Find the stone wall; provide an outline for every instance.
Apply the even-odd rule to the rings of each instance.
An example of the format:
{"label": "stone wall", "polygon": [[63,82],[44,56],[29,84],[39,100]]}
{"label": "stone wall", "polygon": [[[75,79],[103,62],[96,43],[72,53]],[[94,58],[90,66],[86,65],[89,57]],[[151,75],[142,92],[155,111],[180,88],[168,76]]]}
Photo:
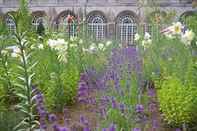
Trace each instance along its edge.
{"label": "stone wall", "polygon": [[[150,13],[150,8],[146,7],[147,8],[140,8],[139,10],[139,7],[136,1],[138,0],[32,0],[32,3],[30,4],[30,8],[32,12],[40,11],[45,12],[46,16],[54,21],[57,17],[58,19],[58,15],[65,11],[69,11],[67,10],[73,11],[76,16],[78,16],[82,17],[83,15],[87,15],[95,11],[100,11],[106,17],[108,22],[114,22],[117,17],[120,13],[125,11],[129,11],[133,12],[133,16],[140,20],[145,21],[146,21],[147,9],[148,9]],[[179,0],[160,0],[160,5],[161,10],[166,12],[174,10],[177,12],[177,17],[184,13],[184,12],[194,10],[191,4],[185,4],[184,2],[180,3]],[[16,11],[18,7],[18,4],[16,4],[18,0],[5,0],[3,4],[3,0],[0,0],[0,8],[2,13],[0,14],[5,14],[8,12],[12,11]]]}

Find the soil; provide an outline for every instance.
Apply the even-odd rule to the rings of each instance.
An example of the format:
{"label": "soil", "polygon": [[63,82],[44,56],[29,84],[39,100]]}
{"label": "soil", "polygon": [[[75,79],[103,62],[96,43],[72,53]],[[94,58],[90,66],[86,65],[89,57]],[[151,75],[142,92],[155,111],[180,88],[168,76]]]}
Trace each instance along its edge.
{"label": "soil", "polygon": [[[57,114],[59,121],[60,125],[63,125],[70,128],[73,131],[83,131],[83,125],[80,124],[80,116],[83,115],[88,121],[90,125],[92,131],[96,128],[97,122],[97,113],[95,112],[96,106],[92,105],[87,105],[79,103],[74,104],[76,105],[71,106],[67,106],[63,114]],[[175,129],[173,129],[165,127],[164,123],[162,120],[161,113],[159,110],[159,104],[158,104],[156,96],[151,98],[150,98],[149,102],[155,103],[156,107],[155,105],[156,109],[150,114],[150,118],[148,121],[149,125],[150,125],[147,130],[146,128],[144,131],[175,131]],[[152,121],[150,121],[154,119],[157,121],[156,126],[158,128],[153,128]],[[52,128],[51,128],[46,131],[53,131]],[[92,96],[96,95],[93,92]]]}

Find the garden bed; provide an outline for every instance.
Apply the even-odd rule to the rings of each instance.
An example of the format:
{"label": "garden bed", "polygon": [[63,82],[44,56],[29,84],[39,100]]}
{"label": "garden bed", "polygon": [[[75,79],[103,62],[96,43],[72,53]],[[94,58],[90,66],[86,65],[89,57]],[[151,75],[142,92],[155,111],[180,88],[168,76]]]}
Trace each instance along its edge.
{"label": "garden bed", "polygon": [[[16,23],[16,28],[15,32],[8,32],[3,21],[1,21],[0,26],[1,39],[0,46],[0,129],[4,131],[17,131],[21,130],[30,131],[38,130],[49,131],[175,131],[196,131],[197,107],[197,59],[193,52],[197,50],[196,34],[192,30],[194,26],[189,24],[187,26],[180,22],[174,23],[165,30],[158,28],[161,26],[153,26],[153,32],[142,32],[139,27],[139,33],[135,33],[135,44],[132,45],[126,44],[124,46],[116,41],[106,40],[101,41],[89,39],[79,29],[78,36],[66,36],[60,32],[56,32],[49,30],[46,31],[42,28],[35,30],[31,25],[26,24],[31,22],[31,18],[24,0],[16,14],[10,14],[10,16]],[[69,15],[69,21],[78,21]]]}

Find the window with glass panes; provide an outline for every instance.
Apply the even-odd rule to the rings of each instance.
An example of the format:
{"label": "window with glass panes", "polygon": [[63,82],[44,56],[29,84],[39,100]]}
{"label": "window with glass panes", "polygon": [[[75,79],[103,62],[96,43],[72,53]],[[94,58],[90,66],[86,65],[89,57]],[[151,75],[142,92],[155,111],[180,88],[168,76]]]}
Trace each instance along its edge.
{"label": "window with glass panes", "polygon": [[8,30],[12,32],[16,30],[16,25],[14,21],[11,17],[8,16],[6,19],[6,24],[8,28]]}
{"label": "window with glass panes", "polygon": [[119,36],[117,36],[120,40],[121,42],[129,44],[134,42],[134,35],[136,34],[137,30],[137,25],[135,21],[134,20],[133,16],[129,15],[123,15],[119,17],[117,23],[117,35]]}
{"label": "window with glass panes", "polygon": [[100,40],[105,38],[106,36],[106,22],[105,18],[101,15],[93,15],[89,17],[88,20],[88,34],[92,34],[90,35],[97,40]]}

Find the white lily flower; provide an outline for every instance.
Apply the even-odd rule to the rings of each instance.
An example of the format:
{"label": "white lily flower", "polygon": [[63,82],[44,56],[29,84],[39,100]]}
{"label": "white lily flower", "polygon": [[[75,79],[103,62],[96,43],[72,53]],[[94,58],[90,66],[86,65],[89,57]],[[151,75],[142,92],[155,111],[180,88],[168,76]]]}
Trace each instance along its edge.
{"label": "white lily flower", "polygon": [[14,58],[19,56],[20,52],[20,49],[16,46],[12,46],[5,48],[8,49],[12,50],[11,57],[15,57]]}
{"label": "white lily flower", "polygon": [[134,40],[137,41],[140,39],[140,36],[137,32],[134,37]]}
{"label": "white lily flower", "polygon": [[48,42],[47,42],[50,47],[53,48],[56,46],[56,40],[49,39]]}
{"label": "white lily flower", "polygon": [[65,42],[65,40],[63,39],[57,39],[56,43],[57,41],[57,44],[64,44]]}
{"label": "white lily flower", "polygon": [[94,43],[92,44],[91,44],[89,48],[89,52],[91,52],[91,53],[95,51],[96,51],[97,47],[96,49],[96,44]]}
{"label": "white lily flower", "polygon": [[145,32],[144,39],[147,40],[151,38],[151,35],[147,32]]}
{"label": "white lily flower", "polygon": [[92,50],[96,49],[96,45],[97,44],[93,43],[91,44],[89,49]]}
{"label": "white lily flower", "polygon": [[83,53],[84,52],[88,52],[89,50],[85,48],[82,48]]}
{"label": "white lily flower", "polygon": [[19,56],[18,54],[13,52],[12,54],[11,52],[11,57],[15,58]]}
{"label": "white lily flower", "polygon": [[72,42],[77,40],[77,37],[73,36],[71,36],[70,39],[71,43]]}
{"label": "white lily flower", "polygon": [[79,41],[79,44],[83,44],[83,40],[81,38]]}
{"label": "white lily flower", "polygon": [[183,26],[181,23],[182,22],[180,22],[173,23],[173,27],[172,25],[173,29],[172,27],[173,34],[181,34]]}
{"label": "white lily flower", "polygon": [[98,47],[101,51],[104,47],[104,44],[100,43],[99,42]]}
{"label": "white lily flower", "polygon": [[39,44],[38,47],[40,49],[44,49],[44,48],[43,44]]}
{"label": "white lily flower", "polygon": [[144,40],[142,41],[142,45],[145,49],[149,47],[152,43],[152,40],[150,39],[146,40]]}
{"label": "white lily flower", "polygon": [[148,44],[152,44],[152,40],[150,39],[148,39],[147,42]]}
{"label": "white lily flower", "polygon": [[77,47],[77,44],[70,44],[70,47]]}
{"label": "white lily flower", "polygon": [[109,46],[113,43],[111,41],[107,41],[106,44],[106,46]]}
{"label": "white lily flower", "polygon": [[13,53],[19,54],[20,52],[20,48],[19,50],[18,46],[10,46],[5,49],[11,50]]}
{"label": "white lily flower", "polygon": [[7,55],[8,53],[8,51],[7,50],[3,50],[1,51],[2,55]]}
{"label": "white lily flower", "polygon": [[194,38],[195,34],[190,30],[186,30],[184,34],[182,35],[183,39],[185,39],[189,41],[192,41]]}

